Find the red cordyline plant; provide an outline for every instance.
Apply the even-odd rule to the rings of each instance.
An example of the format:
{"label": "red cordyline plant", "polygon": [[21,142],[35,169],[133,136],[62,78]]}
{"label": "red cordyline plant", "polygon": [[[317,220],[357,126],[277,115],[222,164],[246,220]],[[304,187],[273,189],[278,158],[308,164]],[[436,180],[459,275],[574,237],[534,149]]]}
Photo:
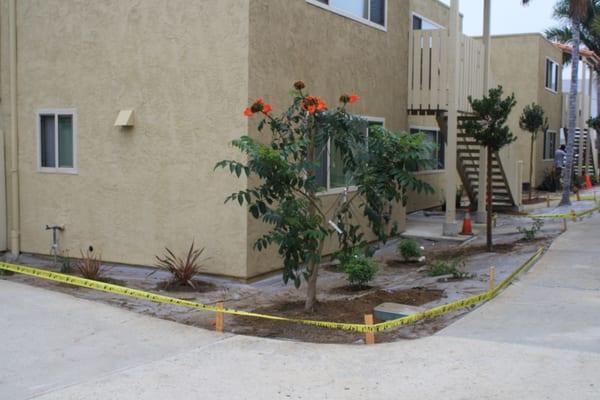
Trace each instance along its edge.
{"label": "red cordyline plant", "polygon": [[194,277],[201,273],[202,265],[199,260],[199,258],[204,251],[204,248],[198,249],[195,248],[195,244],[193,241],[185,257],[180,257],[176,255],[169,248],[165,248],[165,253],[162,257],[156,256],[157,263],[156,266],[160,269],[168,271],[172,275],[171,284],[175,284],[183,286],[189,286],[195,289]]}
{"label": "red cordyline plant", "polygon": [[86,251],[80,250],[81,255],[81,259],[77,262],[76,267],[81,276],[87,279],[96,280],[102,280],[105,271],[102,267],[102,263],[101,256],[95,254],[92,246],[89,246]]}
{"label": "red cordyline plant", "polygon": [[[407,189],[432,191],[431,187],[415,178],[409,171],[425,163],[431,148],[426,144],[422,135],[395,134],[382,128],[371,128],[367,138],[367,121],[348,112],[347,105],[358,102],[359,96],[355,94],[341,96],[339,106],[331,110],[321,98],[305,93],[306,85],[301,80],[294,84],[292,103],[281,115],[274,115],[272,106],[260,98],[244,111],[244,115],[263,117],[258,126],[259,132],[270,130],[269,144],[246,135],[232,142],[248,158],[246,163],[233,160],[221,160],[214,168],[229,168],[230,172],[239,177],[243,174],[258,178],[259,185],[231,194],[225,201],[235,201],[246,206],[254,218],[261,219],[270,230],[256,241],[255,247],[259,252],[275,243],[278,247],[278,252],[283,260],[283,278],[285,283],[292,281],[298,288],[304,278],[307,282],[306,311],[313,311],[317,300],[317,279],[325,241],[329,236],[337,236],[342,248],[349,252],[366,246],[362,231],[369,227],[381,240],[385,240],[390,230],[384,217],[393,203],[406,200],[403,196]],[[325,189],[322,180],[317,179],[317,172],[327,165],[321,165],[321,160],[334,151],[341,155],[343,171],[348,177],[347,188],[351,186],[358,189],[340,194],[333,207],[326,208],[318,194]],[[368,221],[368,227],[356,224],[353,213],[362,213]]]}

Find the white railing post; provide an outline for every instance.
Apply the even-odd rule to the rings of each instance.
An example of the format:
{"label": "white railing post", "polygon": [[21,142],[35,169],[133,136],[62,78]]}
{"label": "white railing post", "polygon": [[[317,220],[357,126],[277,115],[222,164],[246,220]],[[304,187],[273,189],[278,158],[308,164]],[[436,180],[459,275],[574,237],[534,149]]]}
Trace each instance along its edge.
{"label": "white railing post", "polygon": [[522,200],[523,184],[523,168],[524,164],[522,160],[518,160],[516,164],[515,183],[515,203],[519,210],[521,210],[523,204]]}
{"label": "white railing post", "polygon": [[458,122],[458,87],[460,74],[459,67],[460,47],[459,24],[459,0],[451,0],[449,32],[448,67],[449,72],[448,83],[449,98],[448,101],[448,132],[445,164],[446,178],[445,194],[446,206],[446,211],[445,222],[443,228],[443,234],[449,236],[456,236],[458,233],[458,224],[456,220],[456,211],[457,167],[457,144]]}

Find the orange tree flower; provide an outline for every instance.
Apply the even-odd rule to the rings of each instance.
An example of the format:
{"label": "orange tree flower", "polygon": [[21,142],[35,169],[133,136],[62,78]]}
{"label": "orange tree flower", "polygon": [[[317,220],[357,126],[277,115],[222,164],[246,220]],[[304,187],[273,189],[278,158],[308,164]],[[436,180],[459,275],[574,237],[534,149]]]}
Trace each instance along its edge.
{"label": "orange tree flower", "polygon": [[353,103],[357,102],[360,98],[361,97],[356,94],[347,95],[349,94],[343,94],[340,98],[340,102],[344,104]]}
{"label": "orange tree flower", "polygon": [[272,107],[269,103],[265,103],[263,99],[257,99],[251,106],[246,108],[243,113],[245,116],[249,117],[256,113],[263,112],[261,113],[267,114],[272,111]]}
{"label": "orange tree flower", "polygon": [[314,96],[308,96],[303,99],[302,103],[302,107],[306,110],[311,114],[313,114],[317,111],[322,111],[327,109],[327,105],[326,104],[323,100],[318,97]]}

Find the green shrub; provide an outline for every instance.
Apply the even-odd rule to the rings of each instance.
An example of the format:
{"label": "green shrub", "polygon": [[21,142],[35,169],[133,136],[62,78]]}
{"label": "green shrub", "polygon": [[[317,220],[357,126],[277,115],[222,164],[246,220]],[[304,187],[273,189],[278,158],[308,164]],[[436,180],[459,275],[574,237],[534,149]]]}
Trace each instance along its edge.
{"label": "green shrub", "polygon": [[374,260],[363,255],[356,254],[343,265],[344,271],[347,275],[347,279],[351,286],[358,288],[364,287],[369,282],[373,280],[378,270],[377,264]]}
{"label": "green shrub", "polygon": [[376,251],[376,248],[372,246],[355,246],[357,247],[350,248],[333,253],[333,258],[339,260],[340,264],[342,268],[349,262],[356,257],[364,257],[369,258],[373,257]]}
{"label": "green shrub", "polygon": [[556,190],[559,186],[560,177],[558,177],[553,169],[545,169],[542,184],[538,185],[537,189],[543,191],[552,192]]}
{"label": "green shrub", "polygon": [[71,259],[68,254],[69,252],[70,251],[66,250],[62,252],[58,258],[58,260],[60,264],[60,272],[63,273],[71,273],[73,269]]}
{"label": "green shrub", "polygon": [[527,241],[531,241],[535,239],[537,233],[540,231],[544,224],[544,221],[541,219],[536,219],[533,223],[531,227],[532,228],[521,227],[517,227],[518,232],[519,232],[524,235],[524,240]]}
{"label": "green shrub", "polygon": [[434,262],[430,267],[428,273],[429,276],[434,277],[446,275],[452,275],[452,278],[458,279],[462,279],[471,277],[471,274],[464,272],[460,271],[459,268],[462,264],[460,260],[452,260],[448,262],[439,260]]}
{"label": "green shrub", "polygon": [[421,248],[418,242],[412,239],[405,239],[400,242],[398,246],[398,250],[405,260],[409,260],[414,259],[421,257],[422,253],[421,252]]}

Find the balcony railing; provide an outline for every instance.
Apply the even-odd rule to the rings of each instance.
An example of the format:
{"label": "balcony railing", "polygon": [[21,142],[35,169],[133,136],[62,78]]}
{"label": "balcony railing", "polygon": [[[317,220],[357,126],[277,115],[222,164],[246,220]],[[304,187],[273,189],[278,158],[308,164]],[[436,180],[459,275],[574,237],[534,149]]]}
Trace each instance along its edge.
{"label": "balcony railing", "polygon": [[[426,111],[447,110],[448,104],[448,82],[449,77],[448,64],[449,38],[447,30],[413,30],[411,34],[409,48],[409,92],[408,109],[415,111]],[[458,104],[458,110],[462,112],[470,112],[471,108],[468,101],[468,95],[479,99],[483,93],[483,86],[484,46],[482,42],[463,35],[461,35],[460,41],[459,64],[460,77],[458,84],[459,97]]]}

